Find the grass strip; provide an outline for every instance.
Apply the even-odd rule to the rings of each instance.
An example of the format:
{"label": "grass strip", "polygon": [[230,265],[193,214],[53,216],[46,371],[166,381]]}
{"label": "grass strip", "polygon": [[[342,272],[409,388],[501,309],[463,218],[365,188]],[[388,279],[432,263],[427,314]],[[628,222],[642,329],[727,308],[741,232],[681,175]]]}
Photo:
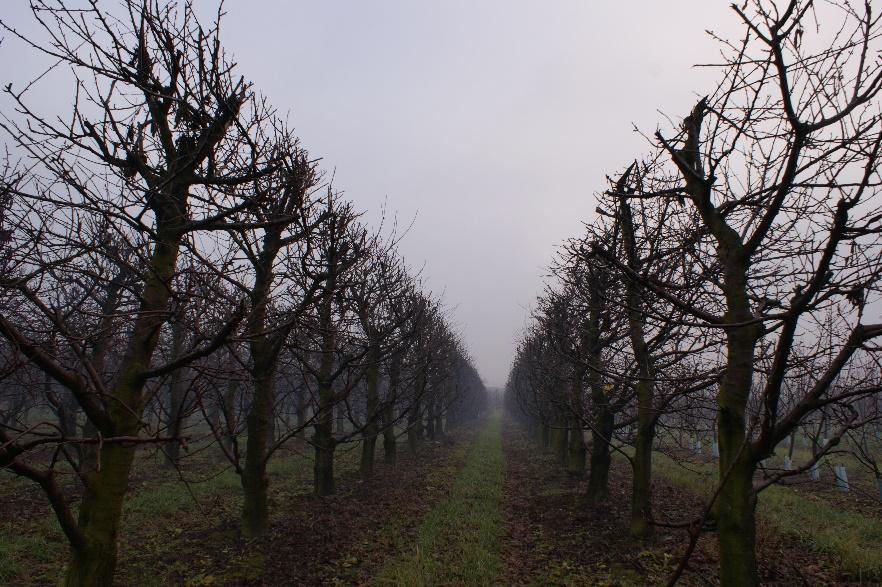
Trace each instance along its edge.
{"label": "grass strip", "polygon": [[[818,550],[832,555],[839,560],[842,569],[862,576],[882,577],[882,526],[876,518],[834,507],[806,497],[783,486],[771,486],[760,493],[757,512],[760,519],[770,524],[780,533],[794,537]],[[665,455],[656,452],[653,464],[653,471],[664,479],[698,495],[707,496],[715,486],[717,473],[715,465],[691,463],[685,468]]]}
{"label": "grass strip", "polygon": [[403,552],[386,564],[374,580],[374,585],[401,585],[414,586],[437,585],[496,585],[504,568],[501,548],[504,469],[501,435],[501,416],[497,413],[492,415],[471,446],[464,465],[452,485],[448,496],[425,516],[418,529],[414,544],[405,547]]}

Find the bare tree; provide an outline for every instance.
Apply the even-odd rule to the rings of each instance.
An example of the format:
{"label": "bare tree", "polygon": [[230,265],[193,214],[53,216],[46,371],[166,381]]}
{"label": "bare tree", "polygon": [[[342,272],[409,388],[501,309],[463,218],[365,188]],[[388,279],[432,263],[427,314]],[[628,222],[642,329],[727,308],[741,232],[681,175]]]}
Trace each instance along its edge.
{"label": "bare tree", "polygon": [[[251,198],[229,193],[229,187],[259,178],[277,165],[273,158],[254,158],[251,134],[267,116],[243,79],[236,78],[219,44],[219,21],[206,26],[198,21],[190,4],[178,7],[158,1],[124,3],[117,17],[94,5],[75,9],[63,3],[34,2],[34,16],[42,26],[46,41],[25,38],[3,22],[6,32],[70,68],[74,77],[74,108],[69,117],[52,120],[28,107],[29,86],[20,92],[8,87],[6,94],[18,110],[16,117],[5,117],[0,126],[27,162],[28,176],[6,189],[16,196],[7,218],[11,269],[2,275],[3,305],[0,332],[15,349],[74,396],[96,434],[78,440],[30,430],[27,435],[3,433],[2,465],[39,483],[46,492],[73,550],[66,581],[72,585],[111,584],[114,572],[120,515],[137,444],[161,439],[141,436],[143,412],[152,392],[150,383],[219,348],[241,318],[228,307],[228,320],[208,338],[193,339],[191,348],[166,363],[157,365],[155,351],[179,301],[174,285],[181,250],[197,241],[195,233],[222,229],[231,216],[254,205]],[[43,471],[21,462],[20,453],[36,445],[75,442],[97,446],[96,467],[79,471],[85,490],[76,519],[58,488],[52,467]],[[101,341],[113,341],[112,349],[101,349]]]}
{"label": "bare tree", "polygon": [[[863,314],[869,300],[878,290],[880,265],[878,250],[880,229],[878,157],[882,134],[876,99],[882,84],[882,67],[871,56],[876,50],[880,23],[866,3],[862,14],[847,4],[817,7],[812,2],[793,0],[781,8],[760,0],[735,9],[747,28],[743,43],[729,45],[721,84],[713,94],[699,101],[684,120],[678,139],[655,135],[680,177],[679,189],[657,195],[662,198],[685,198],[700,216],[700,233],[720,277],[708,287],[718,301],[706,305],[683,303],[675,290],[658,287],[655,292],[682,306],[704,327],[725,332],[725,369],[716,394],[720,485],[714,510],[720,543],[722,584],[727,585],[756,585],[754,473],[758,464],[807,417],[824,407],[876,391],[872,385],[846,390],[836,384],[841,371],[857,353],[876,352],[870,341],[882,334],[882,325],[865,323]],[[795,344],[812,339],[829,311],[837,322],[834,339],[818,345],[813,363],[821,367],[811,388],[787,411],[782,411],[783,381],[802,368],[794,359]],[[807,22],[815,10],[824,14],[820,21],[834,23],[832,29]],[[756,389],[758,368],[762,368],[760,384]]]}

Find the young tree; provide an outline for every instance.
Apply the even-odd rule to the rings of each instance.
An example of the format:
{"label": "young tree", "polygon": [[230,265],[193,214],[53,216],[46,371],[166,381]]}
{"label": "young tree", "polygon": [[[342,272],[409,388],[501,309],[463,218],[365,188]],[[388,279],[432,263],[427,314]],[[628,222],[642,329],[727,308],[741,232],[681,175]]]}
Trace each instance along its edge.
{"label": "young tree", "polygon": [[246,420],[247,438],[244,464],[235,463],[241,476],[244,498],[242,516],[242,533],[250,537],[262,535],[267,531],[269,522],[267,462],[280,444],[272,445],[273,425],[279,358],[290,333],[304,314],[317,304],[320,296],[321,280],[312,280],[291,287],[289,274],[298,269],[308,254],[312,242],[318,240],[317,230],[327,215],[309,196],[317,181],[316,165],[280,121],[272,127],[272,136],[262,137],[257,144],[268,149],[277,162],[275,171],[251,182],[246,188],[256,202],[239,222],[230,222],[232,237],[247,262],[247,274],[236,285],[245,291],[250,302],[243,335],[248,342],[249,357],[246,364],[252,388]]}
{"label": "young tree", "polygon": [[[357,423],[351,419],[361,431],[362,439],[360,470],[363,479],[373,477],[377,438],[384,429],[391,430],[394,420],[383,422],[383,414],[386,409],[385,403],[393,405],[397,390],[391,389],[394,369],[394,387],[400,382],[401,354],[414,334],[406,328],[420,307],[412,303],[414,286],[401,260],[394,257],[390,249],[394,241],[388,246],[372,249],[364,258],[358,269],[360,276],[355,282],[351,293],[353,303],[367,347],[364,366],[364,384],[365,390],[363,420]],[[389,397],[384,402],[381,396],[381,376],[384,365],[389,365]],[[390,361],[395,361],[397,365],[390,365]]]}

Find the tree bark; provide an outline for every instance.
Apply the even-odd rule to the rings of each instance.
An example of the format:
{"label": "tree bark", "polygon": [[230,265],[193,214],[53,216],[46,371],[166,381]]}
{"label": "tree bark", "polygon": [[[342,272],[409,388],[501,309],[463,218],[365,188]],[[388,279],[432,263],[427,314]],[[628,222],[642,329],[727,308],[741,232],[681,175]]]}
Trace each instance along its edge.
{"label": "tree bark", "polygon": [[324,411],[319,414],[315,428],[314,442],[315,448],[314,479],[314,493],[319,496],[325,496],[333,494],[335,490],[334,469],[334,459],[335,445],[333,435],[333,420],[330,411]]}
{"label": "tree bark", "polygon": [[136,447],[117,444],[103,446],[100,455],[100,470],[89,473],[86,489],[80,509],[78,524],[86,543],[80,548],[73,548],[64,585],[81,587],[112,584],[117,560],[117,542],[121,513]]}
{"label": "tree bark", "polygon": [[630,530],[633,537],[644,539],[652,535],[653,527],[652,507],[651,503],[652,491],[651,483],[652,461],[652,454],[655,431],[655,416],[652,412],[652,383],[648,381],[638,381],[636,390],[638,405],[638,417],[633,464],[632,496]]}
{"label": "tree bark", "polygon": [[394,404],[389,400],[384,407],[384,431],[383,435],[384,461],[387,465],[394,465],[397,457],[397,440],[393,424],[394,420]]}
{"label": "tree bark", "polygon": [[597,503],[605,499],[608,495],[608,489],[609,469],[611,464],[610,441],[614,428],[614,418],[607,405],[601,404],[596,410],[595,427],[592,433],[592,442],[590,464],[589,480],[586,497],[590,503]]}
{"label": "tree bark", "polygon": [[254,395],[249,413],[247,417],[248,439],[246,449],[246,458],[241,480],[244,496],[241,519],[243,536],[254,537],[265,535],[269,528],[268,493],[269,481],[266,469],[267,452],[272,430],[273,377],[271,372],[261,374],[255,378]]}
{"label": "tree bark", "polygon": [[421,402],[418,398],[413,404],[408,414],[408,443],[411,453],[416,454],[422,439],[422,411]]}
{"label": "tree bark", "polygon": [[377,345],[372,345],[368,356],[369,363],[366,374],[366,422],[362,432],[362,450],[360,466],[360,472],[362,479],[370,479],[374,473],[376,442],[379,431],[378,419],[381,418],[378,393],[379,379],[379,367],[380,353]]}
{"label": "tree bark", "polygon": [[574,374],[574,380],[571,387],[570,398],[570,408],[573,412],[568,438],[567,472],[571,475],[581,478],[585,472],[585,466],[586,454],[581,420],[582,414],[582,379],[584,375],[583,370],[577,370]]}
{"label": "tree bark", "polygon": [[254,263],[255,281],[251,294],[252,306],[247,325],[251,358],[250,371],[254,386],[252,402],[246,419],[247,434],[246,458],[241,480],[244,496],[241,520],[243,534],[247,537],[264,536],[269,529],[269,507],[268,494],[269,480],[266,469],[269,447],[273,437],[274,429],[275,376],[279,345],[274,336],[267,333],[267,311],[274,278],[273,265],[280,250],[280,226],[266,232],[260,253]]}
{"label": "tree bark", "polygon": [[[329,296],[322,304],[320,319],[322,331],[322,348],[318,382],[318,412],[314,428],[315,432],[313,441],[315,449],[314,474],[314,491],[316,495],[323,496],[329,495],[335,492],[334,475],[334,454],[335,448],[334,433],[334,410],[335,406],[332,377],[334,362],[334,337],[332,320],[333,300]],[[328,291],[334,291],[334,287],[330,286]]]}
{"label": "tree bark", "polygon": [[307,402],[306,401],[306,388],[302,386],[298,389],[296,401],[296,424],[300,432],[298,432],[298,438],[303,437],[303,431],[306,425]]}
{"label": "tree bark", "polygon": [[758,585],[755,546],[755,513],[756,497],[753,490],[753,476],[755,469],[755,460],[746,437],[746,409],[752,381],[754,351],[758,335],[758,327],[754,326],[730,328],[727,333],[727,368],[717,395],[718,414],[719,472],[722,485],[714,510],[717,523],[720,549],[721,586]]}
{"label": "tree bark", "polygon": [[[174,274],[182,236],[176,225],[181,219],[176,210],[166,207],[157,210],[157,240],[152,251],[142,293],[139,316],[135,321],[121,365],[118,381],[112,392],[113,399],[107,402],[106,415],[112,429],[99,430],[106,436],[136,436],[140,429],[140,417],[143,411],[143,373],[149,366],[158,342],[160,329],[166,319],[165,313],[171,293],[170,284]],[[113,581],[117,557],[117,543],[122,507],[136,447],[119,444],[110,444],[100,449],[100,469],[87,474],[86,488],[80,508],[78,526],[85,539],[83,547],[73,550],[65,581],[68,586],[110,585]],[[177,220],[171,221],[169,215]]]}
{"label": "tree bark", "polygon": [[[652,447],[654,438],[656,419],[653,406],[655,370],[652,357],[644,336],[645,318],[643,311],[643,284],[634,279],[624,279],[627,304],[626,314],[632,350],[638,369],[635,390],[637,402],[637,432],[635,442],[635,454],[632,462],[633,470],[630,531],[633,536],[644,539],[652,533],[651,477],[652,465]],[[641,272],[643,263],[638,252],[631,208],[626,198],[622,195],[619,202],[619,220],[627,265],[636,275]],[[633,165],[617,183],[616,190],[619,194],[625,193],[628,179],[634,167]]]}
{"label": "tree bark", "polygon": [[[168,436],[178,439],[183,427],[185,393],[184,384],[184,369],[177,369],[169,377],[168,399],[169,403],[167,424]],[[176,359],[182,356],[186,337],[186,330],[182,321],[178,320],[172,326],[172,358]],[[167,465],[172,467],[176,466],[179,460],[181,443],[176,440],[167,445],[164,452],[167,460]]]}

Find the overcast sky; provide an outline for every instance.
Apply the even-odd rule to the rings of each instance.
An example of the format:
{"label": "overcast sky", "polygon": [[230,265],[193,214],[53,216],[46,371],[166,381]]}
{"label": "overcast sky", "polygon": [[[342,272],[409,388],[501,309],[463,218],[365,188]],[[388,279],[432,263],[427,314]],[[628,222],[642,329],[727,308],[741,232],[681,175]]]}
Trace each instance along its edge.
{"label": "overcast sky", "polygon": [[[514,341],[543,282],[544,269],[561,240],[578,234],[594,212],[593,193],[604,187],[604,180],[647,149],[644,139],[632,131],[633,124],[650,133],[668,115],[680,117],[711,87],[716,72],[691,66],[716,59],[719,49],[704,30],[735,37],[741,31],[735,13],[721,0],[618,1],[560,0],[348,0],[227,0],[223,38],[227,50],[236,56],[241,72],[281,110],[287,111],[304,144],[335,176],[335,183],[374,223],[383,204],[405,222],[417,220],[400,247],[408,263],[418,269],[449,306],[486,384],[503,385],[512,358]],[[8,75],[15,79],[29,67],[8,41],[0,53]],[[24,23],[27,2],[2,0],[3,18]]]}

